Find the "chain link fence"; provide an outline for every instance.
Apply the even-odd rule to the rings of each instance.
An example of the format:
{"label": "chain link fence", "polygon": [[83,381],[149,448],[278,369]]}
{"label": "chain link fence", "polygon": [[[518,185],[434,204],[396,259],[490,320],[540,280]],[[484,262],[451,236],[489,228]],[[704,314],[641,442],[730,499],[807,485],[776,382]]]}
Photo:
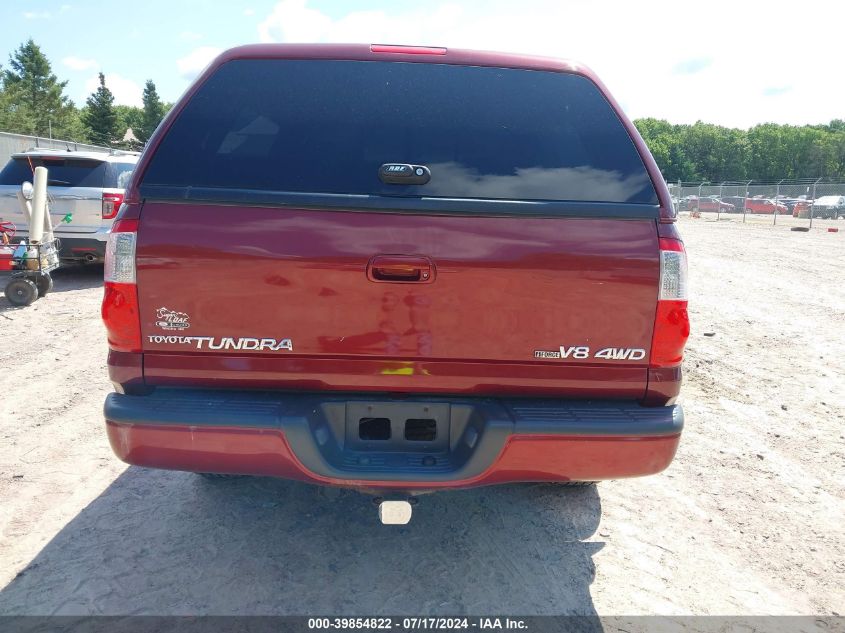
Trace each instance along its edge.
{"label": "chain link fence", "polygon": [[766,181],[684,182],[669,183],[669,187],[676,209],[681,213],[688,213],[693,217],[701,217],[706,214],[721,219],[747,222],[768,222],[775,224],[782,222],[798,226],[812,227],[814,222],[822,221],[826,223],[845,220],[845,182],[820,178],[810,179]]}

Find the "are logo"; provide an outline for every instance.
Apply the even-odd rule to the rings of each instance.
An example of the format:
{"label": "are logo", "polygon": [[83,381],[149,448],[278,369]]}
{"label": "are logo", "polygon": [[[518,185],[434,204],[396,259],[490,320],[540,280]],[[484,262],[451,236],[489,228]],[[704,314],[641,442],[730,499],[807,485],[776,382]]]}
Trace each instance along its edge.
{"label": "are logo", "polygon": [[165,307],[162,307],[157,310],[157,318],[156,325],[162,329],[170,331],[180,331],[190,328],[189,316],[187,313],[175,311],[169,309]]}

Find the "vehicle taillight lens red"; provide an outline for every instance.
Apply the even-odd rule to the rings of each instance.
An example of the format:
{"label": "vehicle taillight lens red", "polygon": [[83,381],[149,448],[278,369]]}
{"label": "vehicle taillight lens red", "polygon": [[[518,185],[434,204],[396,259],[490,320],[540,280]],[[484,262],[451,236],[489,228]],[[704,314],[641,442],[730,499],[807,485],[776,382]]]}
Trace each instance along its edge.
{"label": "vehicle taillight lens red", "polygon": [[106,328],[109,347],[116,351],[141,352],[141,343],[140,320],[135,269],[135,251],[138,222],[135,218],[116,221],[110,233],[106,249],[104,268],[104,296],[101,311],[102,318]]}
{"label": "vehicle taillight lens red", "polygon": [[678,240],[667,238],[660,238],[660,284],[649,365],[656,368],[677,366],[682,362],[684,348],[690,333],[690,325],[688,316],[687,279],[687,263],[683,243]]}
{"label": "vehicle taillight lens red", "polygon": [[650,367],[666,367],[677,366],[682,362],[684,348],[690,333],[690,326],[687,309],[688,301],[658,301],[650,359]]}
{"label": "vehicle taillight lens red", "polygon": [[138,307],[137,288],[136,284],[125,284],[110,282],[105,282],[104,296],[101,311],[102,318],[107,330],[107,337],[110,348],[117,351],[136,352],[141,351],[140,319]]}
{"label": "vehicle taillight lens red", "polygon": [[111,219],[115,218],[121,205],[124,200],[124,195],[119,193],[103,193],[102,200],[102,219]]}

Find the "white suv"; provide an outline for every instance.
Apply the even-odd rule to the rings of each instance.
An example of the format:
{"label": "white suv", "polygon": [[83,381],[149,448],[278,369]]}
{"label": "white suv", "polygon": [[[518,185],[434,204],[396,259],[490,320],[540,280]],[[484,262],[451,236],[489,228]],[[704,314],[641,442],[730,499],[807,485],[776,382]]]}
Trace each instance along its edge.
{"label": "white suv", "polygon": [[28,228],[16,196],[23,182],[32,181],[35,167],[44,165],[48,170],[48,195],[50,202],[50,212],[55,234],[61,241],[61,256],[63,260],[89,263],[102,262],[104,255],[108,232],[123,200],[124,191],[138,159],[139,153],[114,150],[109,152],[55,150],[51,149],[33,149],[14,155],[0,172],[0,220],[13,222],[17,227],[16,238],[27,238]]}

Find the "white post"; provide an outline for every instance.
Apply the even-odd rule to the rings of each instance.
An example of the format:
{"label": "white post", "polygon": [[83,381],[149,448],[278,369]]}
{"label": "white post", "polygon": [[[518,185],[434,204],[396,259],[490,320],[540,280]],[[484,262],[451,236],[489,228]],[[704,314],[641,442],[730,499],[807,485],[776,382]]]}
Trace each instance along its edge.
{"label": "white post", "polygon": [[45,206],[44,215],[44,224],[43,228],[44,234],[42,239],[42,243],[52,243],[54,239],[54,230],[50,213],[50,205],[49,198]]}
{"label": "white post", "polygon": [[40,166],[34,169],[32,210],[30,219],[29,234],[30,242],[41,243],[45,224],[44,215],[46,211],[48,171],[46,167]]}
{"label": "white post", "polygon": [[18,191],[17,193],[17,197],[22,214],[28,226],[31,221],[31,217],[32,211],[31,202],[25,198],[22,192]]}

